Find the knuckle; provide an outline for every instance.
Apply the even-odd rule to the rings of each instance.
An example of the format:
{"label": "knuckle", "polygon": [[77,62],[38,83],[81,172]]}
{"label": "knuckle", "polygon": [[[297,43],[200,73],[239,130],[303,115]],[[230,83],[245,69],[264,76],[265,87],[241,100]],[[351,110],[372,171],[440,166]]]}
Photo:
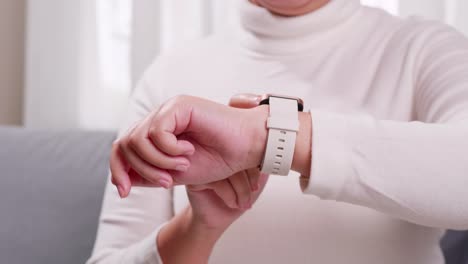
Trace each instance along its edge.
{"label": "knuckle", "polygon": [[155,127],[151,128],[150,128],[148,133],[150,138],[154,141],[157,142],[161,140],[162,136],[162,131],[157,128],[153,128]]}
{"label": "knuckle", "polygon": [[187,102],[191,100],[191,96],[185,95],[177,95],[169,100],[166,104],[165,106],[166,110],[172,109],[177,107],[178,106],[187,104]]}
{"label": "knuckle", "polygon": [[156,134],[158,133],[157,128],[153,127],[151,127],[150,129],[149,127],[148,133],[148,137],[152,138],[150,139],[155,139],[157,135]]}
{"label": "knuckle", "polygon": [[120,140],[118,144],[116,145],[116,149],[122,153],[120,154],[124,154],[126,150],[126,145],[123,140]]}
{"label": "knuckle", "polygon": [[172,101],[173,103],[177,104],[185,102],[188,98],[190,96],[184,95],[178,95],[174,97]]}
{"label": "knuckle", "polygon": [[139,137],[133,134],[129,136],[128,141],[128,146],[133,149],[138,148],[139,144]]}
{"label": "knuckle", "polygon": [[120,140],[118,139],[116,140],[114,140],[112,144],[112,148],[117,150],[118,149],[120,148]]}

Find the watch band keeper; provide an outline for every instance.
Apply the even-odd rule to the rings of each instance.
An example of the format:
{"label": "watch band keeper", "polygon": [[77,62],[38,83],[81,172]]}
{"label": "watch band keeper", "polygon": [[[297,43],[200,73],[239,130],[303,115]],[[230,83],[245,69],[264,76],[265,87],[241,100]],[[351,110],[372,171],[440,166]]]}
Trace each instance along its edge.
{"label": "watch band keeper", "polygon": [[295,119],[280,117],[269,117],[267,120],[267,127],[270,129],[284,130],[287,131],[298,132],[299,130],[299,120]]}

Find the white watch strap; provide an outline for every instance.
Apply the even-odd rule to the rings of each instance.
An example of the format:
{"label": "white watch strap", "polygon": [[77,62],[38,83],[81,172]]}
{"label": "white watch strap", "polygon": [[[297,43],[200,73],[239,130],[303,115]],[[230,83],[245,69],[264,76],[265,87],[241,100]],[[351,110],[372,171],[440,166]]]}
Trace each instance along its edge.
{"label": "white watch strap", "polygon": [[270,115],[267,122],[267,127],[269,128],[267,144],[264,159],[262,165],[261,171],[267,174],[287,176],[291,168],[295,146],[297,133],[299,129],[298,110],[298,104],[297,100],[277,97],[269,97]]}

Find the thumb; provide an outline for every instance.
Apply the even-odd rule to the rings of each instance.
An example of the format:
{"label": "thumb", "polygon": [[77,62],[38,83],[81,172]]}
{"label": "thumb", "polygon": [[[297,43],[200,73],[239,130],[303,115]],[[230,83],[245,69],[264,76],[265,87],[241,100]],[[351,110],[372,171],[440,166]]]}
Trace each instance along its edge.
{"label": "thumb", "polygon": [[260,95],[250,94],[245,93],[243,94],[239,94],[235,95],[230,99],[229,106],[237,108],[245,108],[243,109],[249,108],[253,108],[258,106],[261,100],[261,96]]}

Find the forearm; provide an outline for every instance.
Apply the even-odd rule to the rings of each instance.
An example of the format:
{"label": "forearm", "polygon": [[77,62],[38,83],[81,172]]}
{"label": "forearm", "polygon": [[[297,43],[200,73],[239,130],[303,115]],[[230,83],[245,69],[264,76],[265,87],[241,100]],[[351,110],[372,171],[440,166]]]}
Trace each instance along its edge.
{"label": "forearm", "polygon": [[193,218],[191,207],[189,206],[181,213],[175,216],[160,232],[157,238],[158,251],[159,251],[161,258],[165,264],[180,263],[184,263],[203,264],[207,263],[213,248],[217,241],[221,236],[224,231],[220,230],[208,229],[197,223]]}
{"label": "forearm", "polygon": [[369,116],[360,115],[353,116],[323,112],[313,112],[314,124],[312,179],[305,187],[305,192],[327,200],[334,200],[368,207],[411,222],[432,227],[463,229],[468,227],[468,207],[465,202],[468,198],[466,190],[468,159],[466,155],[468,127],[467,123],[455,122],[451,124],[432,124],[417,122],[399,122],[374,119]]}

